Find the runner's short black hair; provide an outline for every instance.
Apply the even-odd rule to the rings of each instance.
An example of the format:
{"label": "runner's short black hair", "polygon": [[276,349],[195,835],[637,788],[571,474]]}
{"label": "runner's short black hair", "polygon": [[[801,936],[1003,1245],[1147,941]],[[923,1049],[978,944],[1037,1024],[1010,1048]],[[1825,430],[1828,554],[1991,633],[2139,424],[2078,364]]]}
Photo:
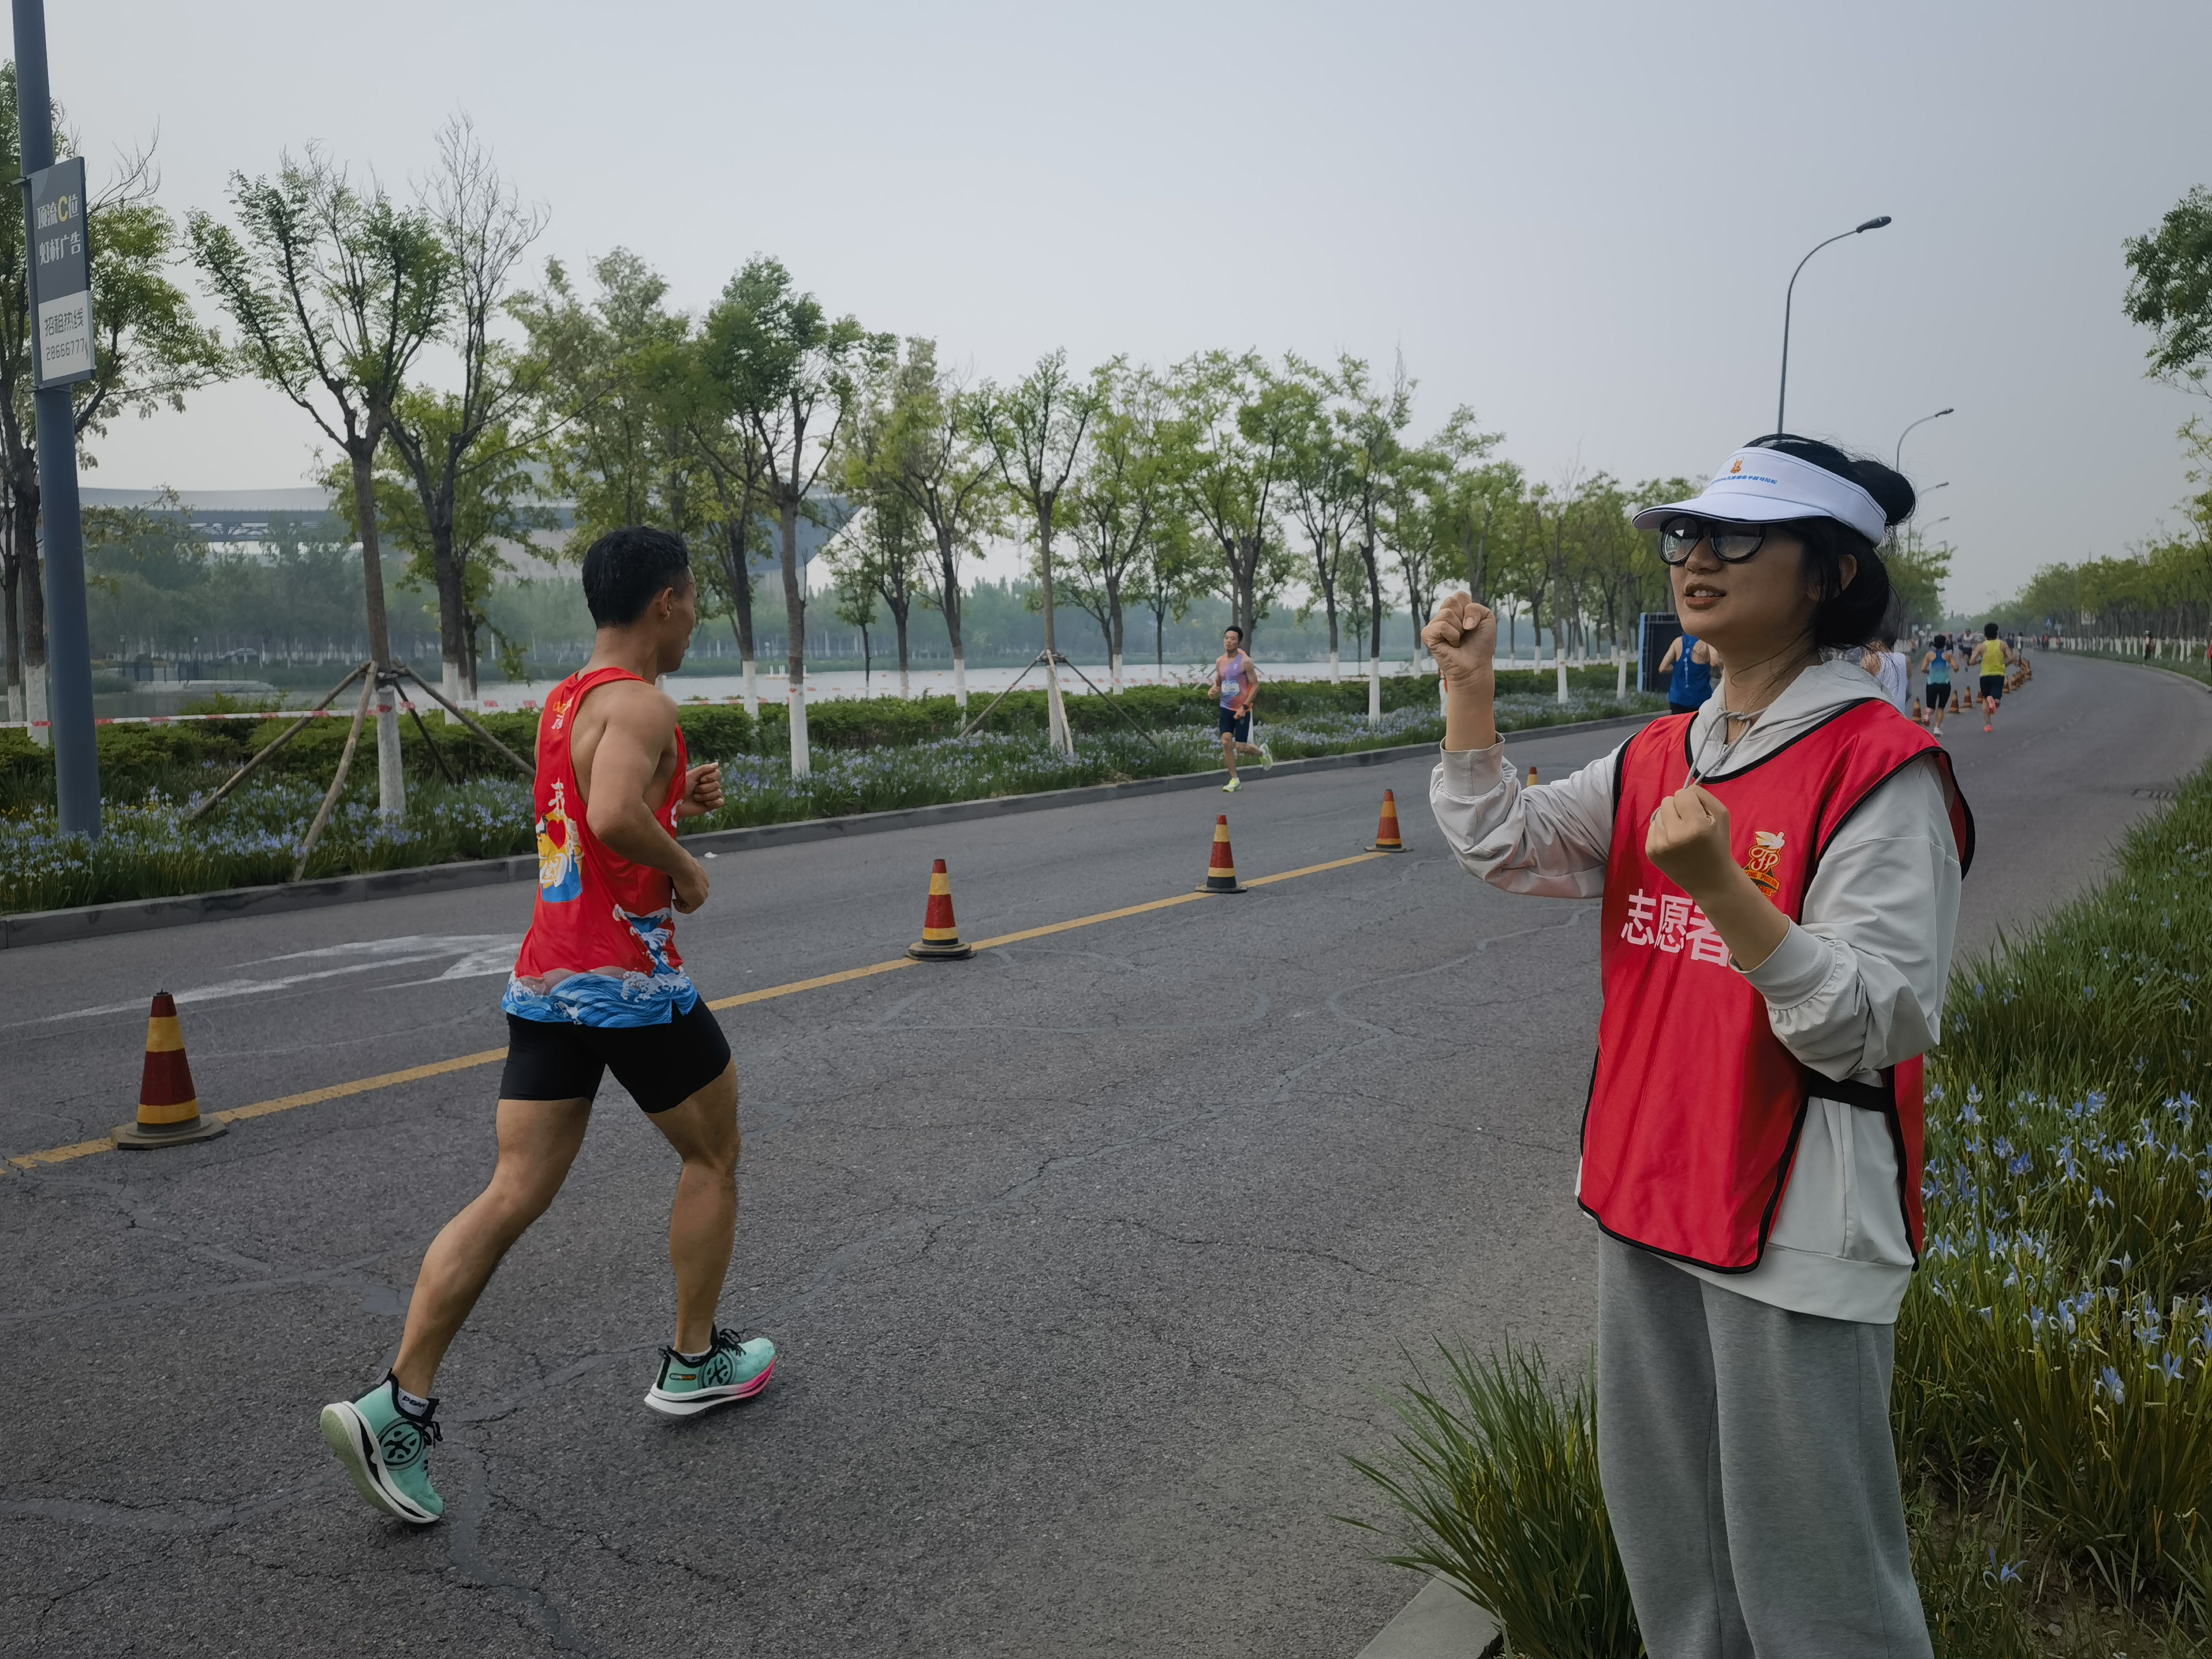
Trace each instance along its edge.
{"label": "runner's short black hair", "polygon": [[[1802,542],[1809,569],[1819,577],[1822,594],[1813,620],[1814,645],[1820,650],[1839,650],[1868,645],[1889,613],[1893,598],[1892,580],[1875,543],[1853,528],[1831,518],[1817,517],[1776,525]],[[1863,488],[1883,512],[1887,525],[1893,526],[1910,517],[1917,506],[1917,494],[1904,476],[1878,460],[1851,455],[1829,443],[1785,433],[1768,434],[1751,441],[1745,448],[1772,448],[1818,466]],[[1846,554],[1856,560],[1856,572],[1846,584],[1840,564]]]}
{"label": "runner's short black hair", "polygon": [[1997,638],[1999,634],[1999,626],[1995,621],[1985,623],[1984,632],[1985,639],[1994,640]]}
{"label": "runner's short black hair", "polygon": [[583,563],[582,584],[587,605],[596,625],[604,628],[635,623],[658,594],[690,580],[690,555],[682,538],[649,526],[631,526],[612,531],[597,539],[587,550]]}

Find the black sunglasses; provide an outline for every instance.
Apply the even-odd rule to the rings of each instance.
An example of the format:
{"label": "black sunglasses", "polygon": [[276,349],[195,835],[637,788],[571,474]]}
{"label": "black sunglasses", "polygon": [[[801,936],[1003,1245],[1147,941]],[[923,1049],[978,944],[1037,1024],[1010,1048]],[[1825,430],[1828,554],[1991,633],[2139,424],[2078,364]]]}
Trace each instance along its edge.
{"label": "black sunglasses", "polygon": [[1660,553],[1663,562],[1670,566],[1684,563],[1699,542],[1708,542],[1715,558],[1726,564],[1747,561],[1762,547],[1766,532],[1765,526],[1726,524],[1683,517],[1669,520],[1660,528]]}

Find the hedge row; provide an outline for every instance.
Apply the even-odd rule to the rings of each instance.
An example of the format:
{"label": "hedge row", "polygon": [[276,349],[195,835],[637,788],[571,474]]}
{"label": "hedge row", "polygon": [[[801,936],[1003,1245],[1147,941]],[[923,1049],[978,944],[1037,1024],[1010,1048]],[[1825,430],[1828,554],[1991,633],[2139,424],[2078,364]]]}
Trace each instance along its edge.
{"label": "hedge row", "polygon": [[[289,717],[244,717],[160,725],[118,725],[99,727],[97,739],[104,788],[124,790],[173,775],[178,767],[236,767],[275,736]],[[963,714],[949,695],[906,700],[839,698],[809,705],[809,743],[817,749],[854,750],[908,744],[952,735],[962,726]],[[1212,724],[1214,704],[1204,687],[1138,686],[1112,698],[1083,696],[1065,699],[1070,722],[1079,734],[1127,730],[1127,720],[1149,732]],[[688,747],[695,756],[716,758],[788,753],[787,710],[771,702],[753,720],[737,704],[684,704],[679,714]],[[1338,683],[1285,681],[1262,685],[1261,720],[1365,711],[1369,688],[1361,678]],[[349,721],[331,718],[313,723],[264,767],[274,778],[329,777],[344,741]],[[0,730],[0,794],[20,799],[52,789],[52,755],[19,729]],[[429,742],[459,779],[512,775],[513,768],[470,731],[444,723],[441,714],[428,720]],[[1023,688],[1004,697],[983,729],[1003,733],[1042,733],[1046,726],[1046,693]],[[1434,676],[1401,676],[1382,680],[1383,711],[1436,705]],[[538,720],[536,711],[483,715],[484,726],[526,758],[533,751]],[[436,777],[438,763],[412,719],[402,718],[403,762],[410,776]],[[1501,674],[1499,692],[1549,694],[1556,677],[1549,672]],[[1611,691],[1612,669],[1570,670],[1571,686],[1594,694]],[[990,697],[972,693],[969,716],[981,716]]]}

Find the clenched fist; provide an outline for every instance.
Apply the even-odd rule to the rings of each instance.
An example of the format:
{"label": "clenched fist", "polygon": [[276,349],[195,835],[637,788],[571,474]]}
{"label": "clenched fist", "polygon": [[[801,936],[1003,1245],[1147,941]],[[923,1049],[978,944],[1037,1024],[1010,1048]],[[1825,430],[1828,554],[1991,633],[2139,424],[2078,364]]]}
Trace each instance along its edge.
{"label": "clenched fist", "polygon": [[1653,864],[1688,893],[1700,900],[1726,885],[1730,877],[1741,874],[1731,853],[1729,811],[1720,799],[1699,786],[1692,783],[1664,799],[1648,825],[1645,851]]}
{"label": "clenched fist", "polygon": [[1462,592],[1445,595],[1422,632],[1422,641],[1437,663],[1448,687],[1465,687],[1480,678],[1486,680],[1492,675],[1495,650],[1496,620],[1493,613]]}

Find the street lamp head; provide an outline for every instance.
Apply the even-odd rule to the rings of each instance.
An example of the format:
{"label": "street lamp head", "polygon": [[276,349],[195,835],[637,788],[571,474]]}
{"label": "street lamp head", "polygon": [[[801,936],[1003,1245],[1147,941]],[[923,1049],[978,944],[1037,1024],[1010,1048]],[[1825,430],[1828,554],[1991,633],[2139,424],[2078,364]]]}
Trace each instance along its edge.
{"label": "street lamp head", "polygon": [[1856,227],[1854,234],[1860,234],[1886,227],[1892,222],[1891,216],[1882,215],[1863,222]]}
{"label": "street lamp head", "polygon": [[1948,407],[1936,412],[1936,416],[1947,416],[1955,411],[1955,408]]}

